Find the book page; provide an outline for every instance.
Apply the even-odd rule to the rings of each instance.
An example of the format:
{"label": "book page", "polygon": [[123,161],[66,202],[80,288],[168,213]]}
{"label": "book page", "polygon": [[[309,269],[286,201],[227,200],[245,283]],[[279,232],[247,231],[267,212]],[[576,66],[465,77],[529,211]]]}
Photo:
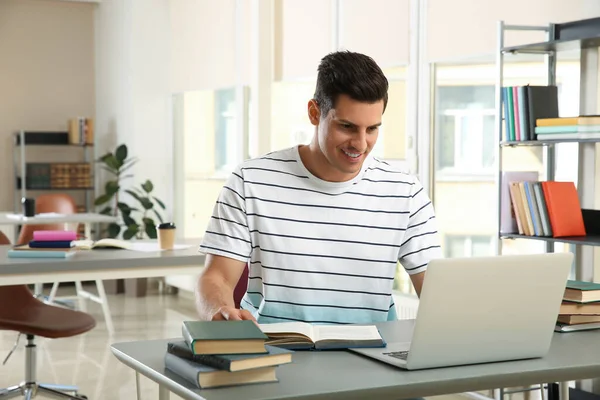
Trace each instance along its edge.
{"label": "book page", "polygon": [[378,330],[375,325],[363,326],[338,325],[330,326],[321,325],[319,326],[314,326],[315,334],[315,341],[331,340],[342,341],[350,341],[369,340],[380,339],[381,337]]}
{"label": "book page", "polygon": [[301,322],[285,322],[283,323],[277,323],[259,324],[260,329],[266,334],[271,337],[274,334],[279,334],[276,336],[285,336],[285,334],[294,333],[298,333],[303,335],[309,338],[314,342],[313,326],[309,324]]}

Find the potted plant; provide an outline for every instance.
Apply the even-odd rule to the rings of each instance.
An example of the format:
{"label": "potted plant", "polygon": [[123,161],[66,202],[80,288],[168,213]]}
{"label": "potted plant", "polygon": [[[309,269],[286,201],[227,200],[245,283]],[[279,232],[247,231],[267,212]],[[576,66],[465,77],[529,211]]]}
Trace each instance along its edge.
{"label": "potted plant", "polygon": [[[150,239],[157,239],[155,216],[160,223],[164,222],[161,214],[166,208],[164,203],[153,194],[154,184],[149,180],[122,191],[122,181],[133,177],[129,170],[138,162],[137,158],[129,156],[128,148],[125,144],[121,144],[112,152],[107,152],[97,160],[103,170],[109,173],[109,179],[104,185],[104,192],[95,199],[95,206],[102,207],[99,213],[119,217],[119,222],[110,223],[103,232],[104,236],[114,238],[121,236],[124,240],[149,238]],[[145,294],[146,290],[146,278],[140,279],[129,279],[125,281],[125,285],[131,288],[137,296]],[[118,293],[123,291],[123,281],[115,281],[115,288],[110,285],[112,293]],[[124,194],[128,195],[135,206],[132,206],[124,201]],[[131,291],[126,287],[126,292]]]}

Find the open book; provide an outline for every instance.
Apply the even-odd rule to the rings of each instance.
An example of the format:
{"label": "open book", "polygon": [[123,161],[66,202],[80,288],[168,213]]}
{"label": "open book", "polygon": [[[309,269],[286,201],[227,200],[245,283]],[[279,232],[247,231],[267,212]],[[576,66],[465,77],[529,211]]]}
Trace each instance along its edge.
{"label": "open book", "polygon": [[73,246],[78,249],[89,250],[99,248],[126,249],[131,249],[131,242],[126,241],[117,239],[109,238],[105,238],[97,241],[87,240],[81,240],[73,241]]}
{"label": "open book", "polygon": [[363,326],[357,325],[314,325],[302,322],[286,322],[282,323],[260,324],[260,328],[269,338],[264,344],[295,350],[304,349],[337,349],[367,347],[385,347],[386,343],[381,336],[376,326],[372,325]]}

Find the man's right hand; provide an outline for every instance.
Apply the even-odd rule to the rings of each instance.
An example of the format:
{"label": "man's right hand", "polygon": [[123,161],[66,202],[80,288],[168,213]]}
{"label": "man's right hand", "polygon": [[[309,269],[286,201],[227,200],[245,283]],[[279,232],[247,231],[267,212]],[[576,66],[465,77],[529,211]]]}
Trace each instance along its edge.
{"label": "man's right hand", "polygon": [[243,310],[232,307],[223,306],[212,316],[212,321],[227,320],[251,320],[255,322],[257,321],[248,310]]}

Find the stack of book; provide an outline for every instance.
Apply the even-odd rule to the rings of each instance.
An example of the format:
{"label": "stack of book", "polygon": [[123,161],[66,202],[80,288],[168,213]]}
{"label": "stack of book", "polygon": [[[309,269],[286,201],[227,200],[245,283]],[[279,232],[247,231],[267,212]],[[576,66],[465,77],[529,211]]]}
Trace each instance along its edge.
{"label": "stack of book", "polygon": [[600,139],[600,116],[590,115],[588,116],[553,118],[542,118],[536,120],[535,133],[538,140],[563,140]]}
{"label": "stack of book", "polygon": [[502,87],[503,118],[504,122],[503,139],[506,141],[521,141],[536,140],[535,133],[536,120],[544,118],[555,118],[559,116],[558,107],[558,95],[557,86],[552,85],[544,86],[537,86],[528,85],[524,86],[514,86]]}
{"label": "stack of book", "polygon": [[184,321],[182,325],[182,339],[168,342],[165,358],[165,367],[170,371],[198,388],[208,388],[226,386],[232,386],[255,383],[277,382],[276,370],[277,366],[292,362],[292,351],[264,344],[268,338],[253,321]]}
{"label": "stack of book", "polygon": [[73,231],[52,231],[34,231],[32,240],[27,244],[15,246],[8,251],[8,257],[15,258],[68,258],[75,254],[74,242],[77,240],[77,233]]}
{"label": "stack of book", "polygon": [[568,332],[595,329],[600,329],[600,284],[591,282],[568,280],[556,325],[555,331],[562,332]]}
{"label": "stack of book", "polygon": [[576,188],[573,182],[543,181],[507,181],[512,207],[512,214],[515,220],[519,234],[530,236],[560,237],[579,236],[586,236],[586,231]]}

